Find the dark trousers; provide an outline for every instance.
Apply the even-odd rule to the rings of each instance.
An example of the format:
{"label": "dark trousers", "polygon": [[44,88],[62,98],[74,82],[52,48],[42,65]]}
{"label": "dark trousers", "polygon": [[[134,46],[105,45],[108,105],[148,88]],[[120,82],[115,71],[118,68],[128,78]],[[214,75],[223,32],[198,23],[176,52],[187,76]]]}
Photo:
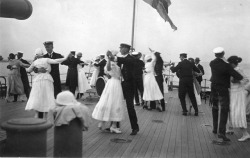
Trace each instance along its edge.
{"label": "dark trousers", "polygon": [[71,68],[69,67],[68,69],[66,81],[66,86],[68,86],[69,90],[69,91],[73,93],[73,95],[75,95],[75,91],[77,86],[78,86],[78,73],[77,68],[73,68],[75,67]]}
{"label": "dark trousers", "polygon": [[136,104],[137,104],[141,103],[139,101],[139,97],[138,90],[140,92],[141,98],[141,102],[143,103],[144,102],[143,99],[143,93],[144,89],[143,85],[143,81],[142,77],[137,77],[139,78],[135,78],[134,83],[134,88],[135,86],[134,93],[134,97]]}
{"label": "dark trousers", "polygon": [[17,101],[18,95],[19,94],[15,94],[13,95],[14,97],[14,101]]}
{"label": "dark trousers", "polygon": [[133,81],[123,81],[122,83],[122,87],[125,100],[126,100],[127,108],[128,113],[129,117],[132,130],[139,130],[138,122],[136,113],[134,107],[133,98],[134,100],[134,88]]}
{"label": "dark trousers", "polygon": [[60,76],[59,76],[55,78],[52,76],[54,81],[53,83],[54,87],[54,95],[55,99],[56,97],[62,90],[61,89],[61,85]]}
{"label": "dark trousers", "polygon": [[30,91],[30,87],[28,78],[21,77],[22,82],[24,87],[24,91],[27,98],[29,98]]}
{"label": "dark trousers", "polygon": [[75,91],[77,86],[75,85],[70,85],[69,87],[69,91],[73,93],[75,96]]}
{"label": "dark trousers", "polygon": [[[163,75],[157,75],[159,76],[155,76],[156,81],[163,95],[163,99],[160,100],[161,106],[163,111],[165,111],[165,103],[164,96],[163,81],[164,83]],[[157,108],[156,107],[156,102],[154,101],[150,101],[150,107],[153,109]]]}
{"label": "dark trousers", "polygon": [[[211,88],[212,106],[213,125],[214,131],[217,131],[218,129],[218,122],[219,121],[219,129],[219,134],[225,135],[226,131],[226,126],[228,118],[229,108],[230,101],[228,88],[226,87],[222,87],[212,83]],[[220,120],[218,119],[219,113],[219,102],[221,107],[220,112]]]}
{"label": "dark trousers", "polygon": [[186,97],[186,93],[188,93],[190,99],[193,107],[194,107],[195,112],[198,113],[198,109],[196,100],[194,92],[193,82],[193,78],[191,77],[184,77],[179,80],[179,89],[178,93],[182,108],[183,112],[187,112],[185,97]]}

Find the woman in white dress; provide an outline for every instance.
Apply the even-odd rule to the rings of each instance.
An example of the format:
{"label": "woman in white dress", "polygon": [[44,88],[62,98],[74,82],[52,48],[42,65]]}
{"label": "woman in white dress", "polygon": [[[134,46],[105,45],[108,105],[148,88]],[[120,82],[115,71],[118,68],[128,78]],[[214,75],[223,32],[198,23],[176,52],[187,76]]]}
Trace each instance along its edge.
{"label": "woman in white dress", "polygon": [[[195,97],[196,99],[197,105],[201,105],[201,99],[200,94],[201,88],[196,78],[198,76],[202,74],[201,72],[199,73],[193,71],[193,84]],[[186,99],[186,103],[190,105],[189,113],[191,113],[192,106],[191,101],[188,95],[189,94],[186,94],[186,98],[184,99]],[[192,58],[188,58],[188,59],[191,63],[195,64],[194,59]]]}
{"label": "woman in white dress", "polygon": [[24,87],[21,79],[20,68],[20,67],[24,67],[25,68],[29,67],[29,64],[25,64],[23,63],[19,60],[15,59],[15,55],[12,53],[10,53],[9,56],[9,65],[6,67],[9,69],[7,81],[7,90],[6,101],[9,102],[9,94],[13,94],[14,95],[14,99],[13,102],[16,102],[18,97],[18,95],[23,95],[24,93]]}
{"label": "woman in white dress", "polygon": [[39,48],[35,50],[35,52],[36,60],[34,61],[28,69],[27,72],[31,72],[35,69],[44,69],[47,71],[45,72],[39,72],[35,74],[35,78],[33,79],[31,93],[30,91],[30,96],[26,105],[25,110],[33,110],[37,113],[35,115],[36,119],[38,116],[38,112],[45,112],[44,119],[47,119],[47,113],[52,109],[55,107],[54,89],[53,82],[54,82],[52,77],[50,74],[51,69],[51,65],[49,64],[58,64],[62,62],[68,58],[53,59],[47,58],[43,58],[44,53],[43,52],[41,48]]}
{"label": "woman in white dress", "polygon": [[90,86],[95,87],[96,81],[98,77],[99,71],[99,67],[94,66],[94,62],[95,63],[97,64],[100,60],[100,56],[97,56],[95,60],[91,65],[92,67],[93,65],[94,70],[92,74],[90,82]]}
{"label": "woman in white dress", "polygon": [[99,101],[96,105],[92,114],[93,118],[100,121],[98,125],[98,126],[102,131],[103,127],[103,123],[109,121],[113,122],[112,123],[110,129],[111,132],[117,133],[121,133],[121,131],[117,128],[116,124],[124,119],[124,106],[125,108],[124,102],[124,98],[121,83],[121,72],[120,68],[116,63],[111,61],[108,58],[107,64],[105,68],[107,74],[112,78],[108,79]]}
{"label": "woman in white dress", "polygon": [[249,115],[250,117],[250,83],[249,83],[245,86],[245,90],[247,91],[246,106],[246,110],[247,120],[249,120],[250,119]]}
{"label": "woman in white dress", "polygon": [[229,122],[229,126],[233,128],[240,128],[243,134],[243,136],[237,141],[245,141],[248,139],[250,139],[250,135],[247,131],[246,111],[246,104],[247,90],[246,92],[245,87],[249,81],[249,80],[242,70],[238,65],[242,60],[242,58],[236,56],[232,56],[228,58],[228,60],[229,64],[239,73],[243,76],[243,79],[240,81],[234,82],[236,81],[231,82],[230,93],[230,109]]}
{"label": "woman in white dress", "polygon": [[[145,74],[143,82],[144,87],[143,100],[149,102],[147,101],[152,101],[159,100],[163,99],[163,96],[157,83],[154,74],[154,69],[156,61],[156,58],[154,53],[152,53],[150,54],[145,56]],[[159,111],[163,111],[162,110],[159,104],[157,104],[156,107]],[[150,109],[146,104],[143,107],[143,108]]]}
{"label": "woman in white dress", "polygon": [[[168,64],[164,64],[163,68],[163,72],[164,80],[163,85],[164,89],[163,87],[164,91],[164,95],[166,93],[168,93],[168,87],[169,77],[168,72],[169,72],[167,68],[167,66],[164,66]],[[165,102],[167,102],[166,100]]]}
{"label": "woman in white dress", "polygon": [[[84,93],[89,89],[91,89],[90,84],[89,86],[88,80],[86,76],[85,70],[84,69],[84,65],[88,65],[89,64],[82,63],[77,65],[78,75],[78,86],[77,90],[80,98],[82,97],[83,93]],[[80,58],[82,57],[82,53],[80,52],[78,53],[77,54],[77,58],[81,59]]]}

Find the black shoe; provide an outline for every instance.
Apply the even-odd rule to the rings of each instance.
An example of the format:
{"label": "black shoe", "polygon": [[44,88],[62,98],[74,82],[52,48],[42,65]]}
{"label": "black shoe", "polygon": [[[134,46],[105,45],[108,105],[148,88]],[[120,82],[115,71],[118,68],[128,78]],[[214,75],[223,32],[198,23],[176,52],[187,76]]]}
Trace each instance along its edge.
{"label": "black shoe", "polygon": [[187,112],[183,112],[183,114],[181,115],[187,116]]}
{"label": "black shoe", "polygon": [[110,128],[106,128],[106,129],[103,130],[105,131],[110,132]]}
{"label": "black shoe", "polygon": [[13,100],[12,102],[17,102],[17,100]]}
{"label": "black shoe", "polygon": [[141,103],[141,106],[144,106],[145,102],[143,100]]}
{"label": "black shoe", "polygon": [[161,108],[157,107],[156,110],[159,110],[157,111],[162,112]]}
{"label": "black shoe", "polygon": [[140,103],[136,103],[135,106],[140,106]]}
{"label": "black shoe", "polygon": [[150,107],[145,108],[150,111],[153,109]]}
{"label": "black shoe", "polygon": [[224,141],[229,141],[231,140],[224,135],[223,134],[219,134],[218,137],[219,138],[223,140]]}
{"label": "black shoe", "polygon": [[137,134],[139,131],[139,129],[136,129],[131,131],[133,132],[129,135],[137,135]]}
{"label": "black shoe", "polygon": [[144,105],[143,108],[144,109],[148,109],[148,106]]}
{"label": "black shoe", "polygon": [[217,134],[217,130],[215,130],[211,131],[215,134]]}
{"label": "black shoe", "polygon": [[226,131],[226,134],[231,135],[235,134],[234,133],[234,131]]}
{"label": "black shoe", "polygon": [[195,112],[195,116],[198,116],[198,112]]}

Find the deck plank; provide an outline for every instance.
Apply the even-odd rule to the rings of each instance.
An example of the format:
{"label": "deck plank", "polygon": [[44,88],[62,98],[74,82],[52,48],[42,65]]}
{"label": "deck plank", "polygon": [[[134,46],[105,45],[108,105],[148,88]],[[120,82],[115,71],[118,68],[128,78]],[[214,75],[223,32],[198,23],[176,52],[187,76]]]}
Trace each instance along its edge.
{"label": "deck plank", "polygon": [[[231,136],[228,136],[231,140],[230,144],[225,146],[215,145],[210,142],[217,137],[212,132],[212,120],[211,109],[208,102],[204,103],[204,100],[199,108],[201,112],[198,117],[193,116],[194,111],[190,116],[183,116],[181,106],[178,97],[176,89],[164,95],[167,102],[165,112],[152,111],[148,111],[139,106],[135,106],[138,118],[140,129],[139,133],[135,136],[130,136],[131,129],[129,119],[126,110],[126,116],[124,121],[122,121],[121,126],[122,134],[114,134],[102,132],[97,128],[98,121],[94,120],[93,121],[88,131],[83,131],[83,150],[82,148],[83,157],[159,157],[163,158],[167,157],[194,158],[221,158],[219,157],[241,158],[248,157],[250,153],[249,144],[250,146],[250,141],[244,142],[240,142],[236,141],[242,136],[240,130],[235,130],[235,134]],[[26,103],[27,102],[7,103],[2,99],[0,99],[0,119],[1,123],[14,118],[34,117],[34,112],[24,110]],[[47,157],[53,157],[53,149],[54,129],[50,128],[47,132]],[[92,112],[98,100],[94,95],[92,99],[78,100],[84,103],[86,103]],[[120,138],[133,140],[129,143],[116,143],[109,141],[113,138]],[[6,132],[0,129],[0,142],[3,143],[6,138]],[[151,120],[162,120],[164,123],[156,123]],[[3,156],[1,152],[0,156]]]}

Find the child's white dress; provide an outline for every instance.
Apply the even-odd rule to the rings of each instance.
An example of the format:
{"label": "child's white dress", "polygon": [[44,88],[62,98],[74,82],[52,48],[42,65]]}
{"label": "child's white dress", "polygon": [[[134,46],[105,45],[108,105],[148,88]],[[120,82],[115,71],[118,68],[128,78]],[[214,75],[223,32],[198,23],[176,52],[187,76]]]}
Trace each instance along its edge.
{"label": "child's white dress", "polygon": [[145,68],[146,74],[145,74],[143,83],[144,85],[143,100],[148,101],[160,100],[163,99],[163,96],[157,83],[154,74],[154,68],[156,60],[155,56],[156,55],[152,54],[152,61],[145,64]]}
{"label": "child's white dress", "polygon": [[121,72],[120,67],[119,67],[113,62],[111,62],[111,71],[107,71],[107,72],[111,77],[107,82],[101,96],[99,101],[96,105],[93,111],[92,116],[94,119],[101,121],[114,121],[118,122],[124,119],[124,109],[125,105],[123,93],[120,79],[121,77]]}

